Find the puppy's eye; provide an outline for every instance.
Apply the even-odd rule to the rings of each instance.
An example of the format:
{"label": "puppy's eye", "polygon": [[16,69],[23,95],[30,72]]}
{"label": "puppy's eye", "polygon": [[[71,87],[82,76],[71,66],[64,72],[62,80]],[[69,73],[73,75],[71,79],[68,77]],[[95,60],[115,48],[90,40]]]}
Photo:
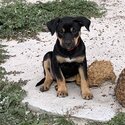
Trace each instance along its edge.
{"label": "puppy's eye", "polygon": [[76,33],[78,31],[74,28],[72,28],[70,29],[72,33]]}
{"label": "puppy's eye", "polygon": [[65,34],[65,29],[63,27],[60,31],[59,29],[59,33],[63,34],[64,32]]}

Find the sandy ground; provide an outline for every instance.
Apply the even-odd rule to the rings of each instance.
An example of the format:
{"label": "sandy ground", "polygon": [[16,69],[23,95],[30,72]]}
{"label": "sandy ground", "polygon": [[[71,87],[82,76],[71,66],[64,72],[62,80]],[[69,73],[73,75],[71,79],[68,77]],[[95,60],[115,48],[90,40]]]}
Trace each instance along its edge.
{"label": "sandy ground", "polygon": [[[49,33],[45,33],[41,32],[38,36],[40,39],[40,41],[30,39],[22,43],[19,43],[16,41],[3,42],[3,44],[9,45],[6,48],[9,53],[12,57],[8,60],[1,66],[5,67],[8,72],[13,71],[18,71],[22,73],[18,74],[12,74],[7,76],[10,81],[12,80],[17,81],[21,79],[24,80],[28,80],[28,83],[22,88],[27,91],[27,97],[24,98],[23,103],[28,102],[29,106],[36,110],[41,112],[44,111],[50,112],[56,114],[66,115],[70,115],[79,118],[95,120],[102,121],[106,121],[112,118],[119,110],[122,111],[122,107],[116,102],[114,95],[114,85],[108,82],[98,88],[93,88],[91,89],[93,93],[94,97],[92,100],[88,101],[82,99],[80,93],[79,87],[74,84],[68,84],[69,96],[65,98],[56,98],[56,91],[54,90],[54,86],[53,84],[49,92],[41,93],[39,90],[39,86],[37,89],[35,86],[36,83],[43,78],[43,70],[41,64],[42,59],[44,54],[49,51],[52,50],[56,40],[56,35],[53,36]],[[114,70],[117,76],[117,77],[123,68],[125,68],[125,50],[124,52],[125,46],[124,42],[125,40],[125,10],[124,8],[125,4],[124,0],[94,0],[99,4],[105,7],[107,10],[106,16],[98,19],[91,18],[91,27],[89,32],[84,28],[82,28],[82,32],[81,36],[85,43],[87,51],[87,55],[88,65],[92,63],[95,59],[102,60],[110,60],[114,66]]]}

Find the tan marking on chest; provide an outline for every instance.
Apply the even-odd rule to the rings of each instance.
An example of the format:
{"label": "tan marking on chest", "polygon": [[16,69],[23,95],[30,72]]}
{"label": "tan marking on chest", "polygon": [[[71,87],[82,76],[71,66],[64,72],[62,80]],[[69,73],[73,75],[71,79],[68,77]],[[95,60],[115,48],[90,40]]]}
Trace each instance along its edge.
{"label": "tan marking on chest", "polygon": [[86,56],[81,56],[73,58],[71,58],[67,57],[67,58],[60,56],[56,56],[57,61],[60,63],[69,62],[69,63],[74,62],[80,63],[84,61],[85,57]]}

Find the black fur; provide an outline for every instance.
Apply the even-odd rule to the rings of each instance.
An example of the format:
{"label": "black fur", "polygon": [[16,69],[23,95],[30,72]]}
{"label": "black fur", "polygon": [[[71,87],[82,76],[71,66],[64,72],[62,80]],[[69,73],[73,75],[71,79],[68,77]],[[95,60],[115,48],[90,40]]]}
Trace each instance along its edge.
{"label": "black fur", "polygon": [[[59,70],[61,67],[61,70],[65,78],[69,78],[77,74],[78,72],[78,67],[81,65],[87,65],[86,62],[87,64],[86,58],[85,61],[80,63],[74,62],[70,63],[66,62],[62,63],[58,63],[58,62],[55,57],[58,55],[66,58],[69,57],[70,59],[75,58],[79,56],[85,56],[85,46],[81,39],[80,40],[79,45],[75,48],[73,50],[69,51],[61,47],[57,39],[57,43],[55,45],[53,52],[52,65],[53,73],[54,73],[53,75],[59,79],[62,80],[62,77]],[[84,68],[85,70],[83,71],[87,71],[86,67],[87,68],[86,66]],[[86,72],[85,74],[87,74]],[[87,75],[86,76],[87,78]]]}
{"label": "black fur", "polygon": [[36,84],[36,87],[44,83],[45,79],[45,76],[41,81]]}

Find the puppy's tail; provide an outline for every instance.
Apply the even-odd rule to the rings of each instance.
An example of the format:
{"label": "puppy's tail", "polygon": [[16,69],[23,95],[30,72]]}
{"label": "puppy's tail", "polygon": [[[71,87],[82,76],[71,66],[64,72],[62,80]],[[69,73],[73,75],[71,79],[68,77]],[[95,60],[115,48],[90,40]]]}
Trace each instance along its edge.
{"label": "puppy's tail", "polygon": [[36,87],[44,83],[45,80],[45,76],[43,79],[36,84]]}

